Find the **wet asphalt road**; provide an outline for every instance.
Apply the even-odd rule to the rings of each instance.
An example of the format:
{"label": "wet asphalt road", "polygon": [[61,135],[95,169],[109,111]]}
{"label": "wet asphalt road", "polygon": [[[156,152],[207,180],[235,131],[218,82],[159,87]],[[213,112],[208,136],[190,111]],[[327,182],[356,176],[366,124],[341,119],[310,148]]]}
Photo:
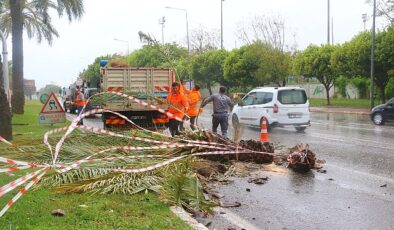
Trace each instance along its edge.
{"label": "wet asphalt road", "polygon": [[[271,179],[264,185],[247,184],[247,178],[237,178],[232,184],[219,186],[218,191],[226,196],[222,200],[229,202],[239,201],[242,205],[238,208],[218,209],[218,213],[211,224],[210,229],[227,229],[231,227],[249,229],[394,229],[394,124],[388,124],[384,126],[376,126],[372,124],[368,116],[362,115],[344,114],[312,113],[311,120],[312,125],[303,133],[296,132],[294,128],[274,128],[270,133],[271,140],[279,146],[283,144],[283,150],[299,143],[308,143],[319,159],[327,160],[324,166],[328,173],[324,174],[313,171],[307,174],[299,174],[280,166],[271,165],[262,167],[257,173],[263,176],[267,176]],[[243,127],[242,139],[257,139],[261,130],[256,128]],[[202,123],[209,126],[209,116]],[[246,192],[246,188],[250,188],[250,192]]]}
{"label": "wet asphalt road", "polygon": [[[388,124],[384,126],[376,126],[372,124],[368,116],[362,115],[345,114],[311,113],[311,126],[301,133],[297,132],[292,127],[284,128],[274,128],[269,134],[272,141],[284,150],[299,143],[308,143],[319,159],[327,160],[324,166],[328,173],[324,174],[313,171],[307,174],[301,174],[295,173],[282,166],[266,165],[255,173],[270,177],[269,181],[263,185],[247,184],[247,178],[237,178],[232,184],[219,186],[218,191],[226,196],[222,200],[228,202],[240,202],[242,206],[237,208],[217,209],[217,215],[213,219],[209,229],[227,229],[231,227],[235,229],[382,229],[394,229],[394,124]],[[260,129],[244,127],[242,131],[242,139],[257,139],[260,133]],[[203,115],[199,117],[199,126],[210,129],[210,110],[206,108]],[[98,127],[102,125],[98,118],[84,120],[88,124]],[[250,188],[250,192],[246,192],[246,188]]]}

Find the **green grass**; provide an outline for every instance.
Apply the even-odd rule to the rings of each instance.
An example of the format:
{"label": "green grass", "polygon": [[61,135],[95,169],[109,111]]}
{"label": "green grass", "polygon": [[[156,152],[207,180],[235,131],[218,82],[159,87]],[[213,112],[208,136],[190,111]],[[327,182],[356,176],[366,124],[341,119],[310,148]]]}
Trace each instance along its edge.
{"label": "green grass", "polygon": [[[347,99],[339,98],[341,99],[335,98],[333,98],[330,100],[331,104],[330,106],[346,107],[361,108],[368,108],[370,107],[370,103],[369,99]],[[325,99],[309,99],[310,105],[311,106],[327,106],[327,100]],[[381,104],[380,101],[376,100],[375,103],[375,105],[377,105]]]}
{"label": "green grass", "polygon": [[[168,206],[161,202],[156,195],[150,193],[146,194],[128,195],[106,195],[85,193],[81,194],[64,194],[54,193],[52,190],[44,188],[31,189],[10,208],[6,214],[0,218],[0,229],[115,229],[192,229],[170,211]],[[13,131],[15,136],[14,141],[15,144],[24,143],[43,135],[46,131],[58,127],[63,127],[65,124],[56,125],[52,126],[48,125],[42,126],[38,124],[38,115],[42,105],[36,101],[26,101],[25,115],[14,115],[13,120]],[[18,178],[28,172],[24,171],[10,176],[0,174],[0,186]],[[21,188],[0,198],[0,210]],[[67,214],[63,217],[55,217],[50,214],[55,209],[62,209]],[[0,153],[2,155],[8,153]]]}
{"label": "green grass", "polygon": [[[65,126],[67,124],[41,125],[39,123],[39,114],[43,106],[40,102],[36,100],[26,101],[25,110],[24,114],[22,115],[17,114],[13,114],[12,121],[13,127],[14,143],[19,143],[17,142],[24,139],[28,139],[32,137],[42,137],[45,132],[49,130]],[[66,123],[69,124],[69,122]]]}

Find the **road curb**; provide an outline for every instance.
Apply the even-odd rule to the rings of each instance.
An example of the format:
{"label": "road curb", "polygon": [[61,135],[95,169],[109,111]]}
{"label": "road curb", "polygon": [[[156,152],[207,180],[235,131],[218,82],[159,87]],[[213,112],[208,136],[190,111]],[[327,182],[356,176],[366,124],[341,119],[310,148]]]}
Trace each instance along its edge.
{"label": "road curb", "polygon": [[348,114],[365,115],[369,115],[369,112],[352,111],[340,111],[328,110],[322,109],[310,108],[310,112],[328,113],[337,113]]}
{"label": "road curb", "polygon": [[182,207],[175,206],[171,206],[170,209],[172,212],[185,222],[191,227],[196,230],[208,230],[208,228],[203,225],[204,224],[199,223],[193,218],[192,218],[190,214],[185,211]]}

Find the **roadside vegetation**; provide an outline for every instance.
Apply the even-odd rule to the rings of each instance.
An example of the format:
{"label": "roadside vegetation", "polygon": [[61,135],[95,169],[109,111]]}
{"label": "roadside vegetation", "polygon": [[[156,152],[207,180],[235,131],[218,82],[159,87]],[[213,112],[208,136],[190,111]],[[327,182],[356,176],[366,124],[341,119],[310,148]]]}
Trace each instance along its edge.
{"label": "roadside vegetation", "polygon": [[[168,205],[161,201],[158,196],[150,192],[130,195],[114,194],[86,193],[56,193],[51,187],[41,185],[38,189],[34,189],[29,191],[19,200],[9,210],[4,216],[0,218],[0,225],[2,229],[105,229],[189,229],[188,225],[174,215],[169,209]],[[25,115],[13,115],[14,144],[34,147],[34,143],[39,143],[42,139],[44,133],[51,129],[65,126],[61,124],[52,126],[38,124],[38,115],[42,106],[41,102],[34,101],[26,101],[25,110]],[[0,184],[3,185],[24,175],[20,170],[18,173],[8,174],[0,174]],[[18,190],[0,198],[1,208],[20,190]],[[3,156],[18,159],[23,159],[28,156],[22,153],[11,155],[1,150]],[[55,217],[50,214],[54,209],[61,209],[66,212],[64,217]]]}
{"label": "roadside vegetation", "polygon": [[[331,105],[329,106],[338,107],[361,108],[370,109],[370,100],[368,99],[355,99],[337,98],[332,98],[331,101]],[[326,99],[315,99],[311,98],[310,100],[309,98],[310,106],[316,106],[314,107],[321,106],[327,106]],[[379,100],[375,100],[375,105],[377,105],[380,103]]]}

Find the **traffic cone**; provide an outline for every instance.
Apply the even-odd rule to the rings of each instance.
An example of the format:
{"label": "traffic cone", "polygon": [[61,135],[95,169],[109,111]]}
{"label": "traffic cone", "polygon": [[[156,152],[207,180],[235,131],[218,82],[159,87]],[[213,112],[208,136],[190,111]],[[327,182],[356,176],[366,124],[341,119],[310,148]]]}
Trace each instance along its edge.
{"label": "traffic cone", "polygon": [[265,117],[263,117],[262,120],[261,128],[260,141],[266,143],[264,142],[269,142],[270,140],[268,134],[267,125],[267,121]]}

